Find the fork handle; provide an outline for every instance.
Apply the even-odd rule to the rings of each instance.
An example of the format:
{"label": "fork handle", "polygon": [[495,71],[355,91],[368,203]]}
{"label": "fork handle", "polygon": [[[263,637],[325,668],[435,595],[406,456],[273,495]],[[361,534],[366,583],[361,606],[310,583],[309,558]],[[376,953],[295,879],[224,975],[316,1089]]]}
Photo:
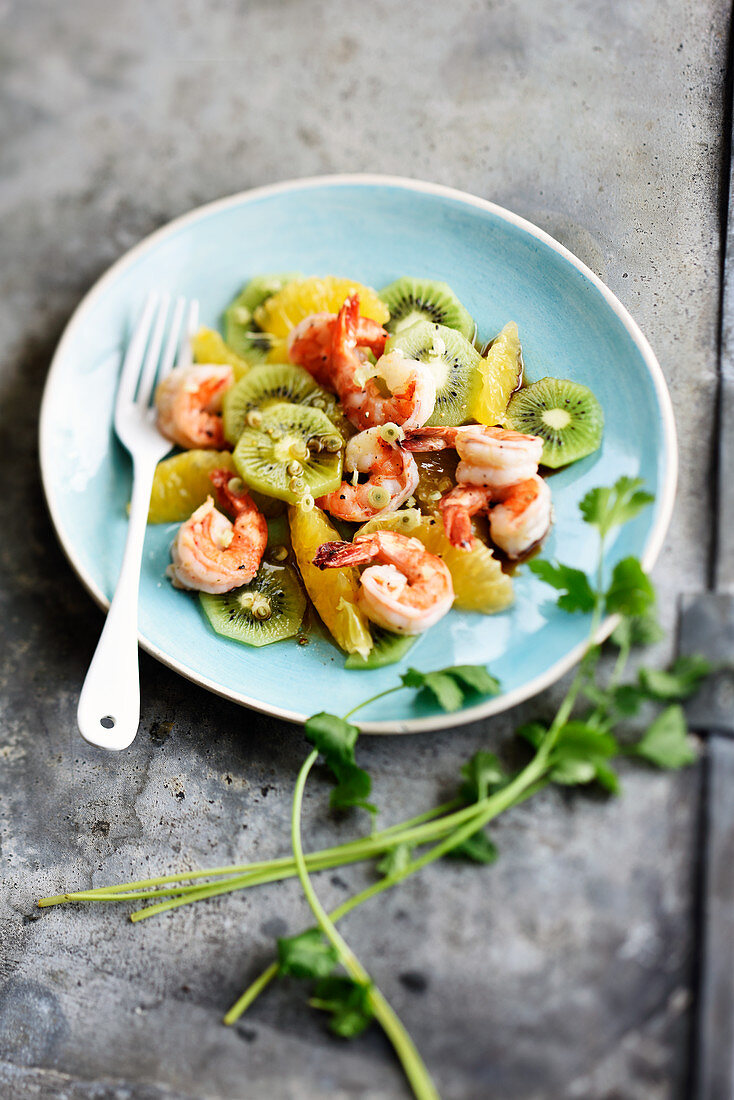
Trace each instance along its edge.
{"label": "fork handle", "polygon": [[142,556],[155,464],[149,460],[133,462],[133,485],[127,536],[122,564],[117,584],[104,626],[81,691],[77,714],[78,727],[83,738],[90,743],[109,750],[123,750],[131,744],[137,733],[140,720],[140,693],[138,651],[138,596]]}

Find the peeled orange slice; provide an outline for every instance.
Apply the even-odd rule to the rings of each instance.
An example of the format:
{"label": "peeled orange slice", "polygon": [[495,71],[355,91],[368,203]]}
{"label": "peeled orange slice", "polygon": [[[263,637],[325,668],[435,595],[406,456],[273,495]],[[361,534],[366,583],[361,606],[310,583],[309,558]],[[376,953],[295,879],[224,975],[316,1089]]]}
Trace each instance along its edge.
{"label": "peeled orange slice", "polygon": [[360,299],[360,314],[383,324],[389,319],[389,311],[374,289],[352,280],[331,276],[296,279],[289,283],[279,292],[266,299],[255,311],[254,318],[260,328],[275,338],[267,358],[271,362],[288,362],[286,338],[293,327],[306,317],[317,312],[337,313],[347,297],[356,293]]}
{"label": "peeled orange slice", "polygon": [[236,477],[236,471],[230,452],[220,452],[208,450],[189,450],[159,462],[155,472],[147,523],[160,523],[183,522],[214,492],[209,475],[212,470],[219,468],[228,468]]}
{"label": "peeled orange slice", "polygon": [[305,587],[320,617],[336,642],[346,653],[357,653],[365,659],[372,648],[373,642],[368,620],[358,606],[359,574],[357,568],[330,569],[320,570],[311,562],[319,546],[326,542],[339,540],[340,536],[321,509],[315,508],[307,512],[291,506],[288,510],[292,546]]}
{"label": "peeled orange slice", "polygon": [[[155,472],[147,523],[165,523],[184,522],[214,491],[209,475],[212,470],[220,468],[231,470],[233,477],[238,476],[231,453],[193,449],[167,458],[158,464]],[[269,519],[283,513],[284,507],[281,501],[250,490],[251,496],[262,513]]]}
{"label": "peeled orange slice", "polygon": [[472,416],[482,424],[493,426],[500,424],[504,417],[510,397],[520,384],[522,376],[522,356],[517,324],[509,321],[494,340],[487,354],[481,361],[479,368],[482,379],[482,385],[478,396],[470,410]]}
{"label": "peeled orange slice", "polygon": [[228,364],[232,366],[236,382],[250,370],[249,364],[232,350],[225,342],[222,336],[214,330],[202,327],[192,338],[191,342],[193,358],[196,363],[211,364]]}

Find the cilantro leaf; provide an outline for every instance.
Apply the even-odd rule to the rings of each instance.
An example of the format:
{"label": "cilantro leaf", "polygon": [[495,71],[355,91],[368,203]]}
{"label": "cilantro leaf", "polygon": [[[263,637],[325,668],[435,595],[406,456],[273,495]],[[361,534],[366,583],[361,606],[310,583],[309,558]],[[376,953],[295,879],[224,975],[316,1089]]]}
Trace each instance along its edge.
{"label": "cilantro leaf", "polygon": [[349,723],[344,719],[332,714],[322,712],[308,718],[305,724],[305,737],[323,756],[329,766],[335,761],[346,763],[354,763],[354,749],[359,733],[358,727]]}
{"label": "cilantro leaf", "polygon": [[628,616],[640,616],[654,604],[655,594],[653,586],[637,559],[633,557],[627,557],[616,564],[613,571],[611,583],[606,595],[606,609],[609,614],[619,613]]}
{"label": "cilantro leaf", "polygon": [[325,941],[320,930],[315,927],[294,936],[278,938],[277,942],[278,958],[281,974],[293,976],[300,979],[317,978],[324,978],[331,974],[338,962],[338,955],[334,947]]}
{"label": "cilantro leaf", "polygon": [[499,854],[497,847],[481,829],[463,841],[445,854],[445,858],[465,859],[475,863],[487,865],[495,862]]}
{"label": "cilantro leaf", "polygon": [[449,712],[457,710],[462,706],[464,699],[464,693],[461,686],[447,673],[438,671],[425,674],[422,687],[433,695],[443,710]]}
{"label": "cilantro leaf", "polygon": [[351,807],[360,807],[371,813],[377,813],[377,807],[366,800],[371,791],[371,778],[367,772],[354,763],[335,763],[331,765],[331,769],[337,780],[337,784],[331,792],[330,801],[331,808],[337,810],[345,810]]}
{"label": "cilantro leaf", "polygon": [[377,809],[366,800],[371,792],[371,780],[369,774],[356,765],[354,750],[359,732],[358,728],[344,719],[332,714],[322,712],[307,719],[305,726],[305,734],[308,741],[318,750],[337,781],[329,802],[333,809],[343,810],[352,807],[360,807],[375,813]]}
{"label": "cilantro leaf", "polygon": [[618,776],[614,769],[606,762],[596,761],[595,781],[611,794],[617,795],[620,790],[620,784]]}
{"label": "cilantro leaf", "polygon": [[587,784],[595,780],[614,794],[619,787],[615,771],[605,762],[618,753],[618,744],[612,734],[582,721],[569,721],[560,731],[550,759],[552,767],[550,778],[555,782],[565,785]]}
{"label": "cilantro leaf", "polygon": [[639,647],[652,645],[660,641],[665,637],[665,633],[657,618],[654,606],[650,606],[643,614],[638,616],[629,616],[622,619],[613,632],[610,640],[619,647]]}
{"label": "cilantro leaf", "polygon": [[484,665],[455,665],[443,670],[466,688],[478,694],[496,694],[500,689],[499,681],[494,677]]}
{"label": "cilantro leaf", "polygon": [[615,756],[618,751],[618,743],[611,733],[600,730],[596,727],[582,721],[573,720],[566,723],[560,730],[552,755],[553,759],[563,756],[581,756],[585,755],[593,758]]}
{"label": "cilantro leaf", "polygon": [[409,669],[401,678],[404,686],[429,692],[445,711],[455,711],[462,706],[466,694],[473,692],[485,694],[495,694],[499,689],[499,683],[483,665],[460,665],[425,673],[413,668]]}
{"label": "cilantro leaf", "polygon": [[582,570],[559,564],[554,564],[544,560],[536,560],[528,562],[528,568],[543,581],[561,592],[556,604],[562,609],[569,612],[592,612],[595,602],[595,596],[587,575]]}
{"label": "cilantro leaf", "polygon": [[569,756],[560,760],[550,773],[551,780],[562,785],[580,785],[592,782],[596,776],[596,765],[594,761],[588,759]]}
{"label": "cilantro leaf", "polygon": [[412,860],[412,848],[405,842],[397,845],[388,851],[379,861],[376,866],[377,871],[386,877],[403,872]]}
{"label": "cilantro leaf", "polygon": [[658,767],[664,768],[677,769],[694,762],[697,758],[695,744],[688,734],[683,710],[678,704],[665,709],[654,721],[639,742],[629,748],[629,752],[642,757]]}
{"label": "cilantro leaf", "polygon": [[541,741],[548,731],[546,725],[536,721],[521,726],[515,731],[515,735],[529,742],[536,750],[540,745]]}
{"label": "cilantro leaf", "polygon": [[369,1025],[373,1017],[373,1012],[369,998],[372,986],[355,981],[345,976],[331,976],[318,982],[309,1001],[311,1006],[331,1014],[329,1026],[334,1033],[346,1039],[351,1039],[361,1034]]}
{"label": "cilantro leaf", "polygon": [[493,791],[503,786],[507,781],[507,776],[499,760],[495,754],[483,751],[478,751],[460,768],[464,781],[460,789],[460,795],[468,804],[484,799]]}
{"label": "cilantro leaf", "polygon": [[709,661],[701,655],[693,655],[679,657],[668,671],[641,667],[638,674],[641,688],[648,696],[663,701],[671,701],[685,699],[694,694],[698,689],[702,680],[711,673],[712,667]]}
{"label": "cilantro leaf", "polygon": [[584,496],[579,506],[583,517],[586,522],[597,527],[603,538],[614,528],[631,520],[646,506],[654,500],[654,496],[642,490],[643,480],[638,478],[621,477],[614,486],[592,489]]}
{"label": "cilantro leaf", "polygon": [[611,700],[613,708],[623,717],[631,717],[637,713],[644,697],[644,693],[634,684],[623,684],[616,687],[612,693]]}

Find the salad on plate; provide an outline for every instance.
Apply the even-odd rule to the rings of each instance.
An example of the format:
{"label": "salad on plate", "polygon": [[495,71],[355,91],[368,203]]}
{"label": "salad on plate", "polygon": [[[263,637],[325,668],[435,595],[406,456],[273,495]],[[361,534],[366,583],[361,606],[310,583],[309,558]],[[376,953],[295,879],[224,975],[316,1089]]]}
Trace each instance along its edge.
{"label": "salad on plate", "polygon": [[253,277],[225,311],[223,333],[203,328],[192,337],[193,362],[177,367],[157,388],[158,429],[181,451],[158,464],[148,522],[180,523],[171,548],[170,580],[177,588],[198,592],[204,614],[219,635],[256,647],[292,638],[304,645],[319,619],[346,657],[347,668],[376,668],[399,660],[419,636],[453,608],[491,615],[511,605],[513,567],[537,549],[554,521],[548,473],[595,452],[602,440],[603,412],[591,389],[574,381],[547,377],[527,383],[517,325],[510,321],[489,343],[478,340],[476,323],[446,282],[402,276],[379,292],[350,279],[285,274]]}

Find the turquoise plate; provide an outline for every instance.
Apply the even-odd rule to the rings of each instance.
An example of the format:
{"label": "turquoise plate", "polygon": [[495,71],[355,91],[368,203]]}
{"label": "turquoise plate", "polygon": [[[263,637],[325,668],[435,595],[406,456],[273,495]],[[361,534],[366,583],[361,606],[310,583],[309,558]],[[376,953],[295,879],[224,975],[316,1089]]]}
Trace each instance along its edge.
{"label": "turquoise plate", "polygon": [[[578,502],[590,487],[609,484],[622,474],[641,476],[657,497],[654,505],[615,536],[610,561],[635,553],[651,568],[661,546],[672,509],[676,477],[675,429],[669,395],[654,353],[628,313],[596,276],[562,246],[532,224],[484,200],[443,187],[390,177],[350,176],[294,181],[250,191],[204,206],[156,232],[120,259],[86,296],[73,316],[55,353],[43,398],[40,438],[43,481],[52,519],[66,554],[88,590],[103,607],[108,605],[122,557],[131,466],[111,427],[116,378],[126,337],[148,291],[154,287],[200,299],[202,323],[215,326],[222,310],[247,279],[258,272],[289,270],[349,276],[379,288],[404,273],[448,281],[477,320],[480,337],[492,337],[509,318],[519,323],[528,375],[568,377],[590,385],[603,405],[607,427],[601,451],[551,478],[556,520],[543,554],[589,571],[594,565],[597,539],[579,517]],[[364,730],[383,733],[427,730],[495,714],[544,689],[579,659],[589,624],[583,616],[564,614],[553,605],[550,590],[521,567],[515,578],[515,603],[509,611],[490,617],[453,611],[417,642],[402,664],[371,672],[345,670],[343,656],[322,636],[301,647],[293,641],[253,650],[213,634],[194,599],[173,589],[164,576],[175,526],[148,528],[140,593],[140,645],[163,662],[204,687],[251,708],[297,722],[322,709],[344,713],[362,699],[392,685],[409,664],[428,670],[456,663],[486,662],[502,684],[502,693],[449,717],[409,691],[391,696],[365,711]]]}

